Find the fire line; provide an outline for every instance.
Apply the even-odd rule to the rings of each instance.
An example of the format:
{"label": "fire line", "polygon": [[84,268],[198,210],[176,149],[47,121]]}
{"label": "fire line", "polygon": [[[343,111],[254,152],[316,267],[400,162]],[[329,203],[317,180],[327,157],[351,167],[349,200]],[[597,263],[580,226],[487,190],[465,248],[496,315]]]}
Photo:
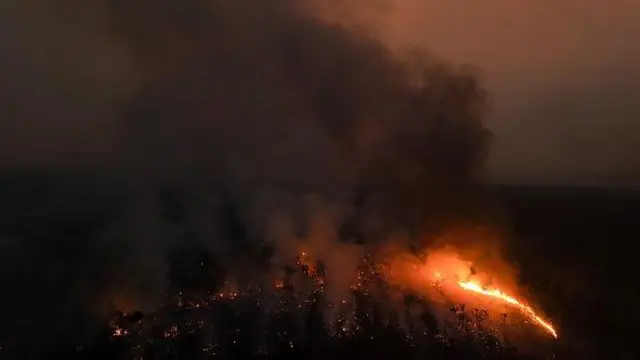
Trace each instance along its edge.
{"label": "fire line", "polygon": [[513,297],[497,289],[485,289],[478,283],[471,281],[459,281],[458,284],[462,289],[487,296],[493,297],[516,307],[549,332],[554,338],[558,339],[558,334],[552,325],[548,322],[544,320],[529,306],[522,303]]}

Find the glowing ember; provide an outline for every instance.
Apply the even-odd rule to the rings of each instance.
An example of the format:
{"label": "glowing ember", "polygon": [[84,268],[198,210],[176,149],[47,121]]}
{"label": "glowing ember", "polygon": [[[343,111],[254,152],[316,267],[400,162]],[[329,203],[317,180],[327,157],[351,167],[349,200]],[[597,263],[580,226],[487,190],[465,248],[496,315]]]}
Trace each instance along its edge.
{"label": "glowing ember", "polygon": [[318,274],[317,273],[316,265],[314,261],[312,260],[307,252],[301,252],[298,257],[297,260],[297,265],[302,268],[305,273],[309,276],[313,277]]}
{"label": "glowing ember", "polygon": [[173,325],[168,329],[164,331],[164,337],[167,338],[174,338],[178,336],[179,334],[178,328],[177,325]]}
{"label": "glowing ember", "polygon": [[276,289],[280,289],[284,288],[284,281],[280,279],[277,279],[275,282],[275,287]]}
{"label": "glowing ember", "polygon": [[557,332],[550,323],[544,320],[539,316],[536,313],[530,306],[524,304],[513,297],[497,289],[484,289],[479,283],[471,281],[459,281],[458,285],[463,289],[498,299],[516,307],[553,335],[555,339],[558,338]]}
{"label": "glowing ember", "polygon": [[112,332],[112,336],[115,337],[121,337],[126,336],[129,334],[128,330],[118,327],[114,327]]}

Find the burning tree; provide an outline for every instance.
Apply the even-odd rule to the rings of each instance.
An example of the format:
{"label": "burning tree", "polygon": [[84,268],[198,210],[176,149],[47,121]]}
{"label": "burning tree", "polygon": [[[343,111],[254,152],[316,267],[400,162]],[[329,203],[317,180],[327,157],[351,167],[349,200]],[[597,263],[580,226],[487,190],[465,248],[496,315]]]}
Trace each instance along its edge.
{"label": "burning tree", "polygon": [[[270,287],[248,286],[226,291],[224,283],[217,289],[211,289],[209,298],[191,297],[183,291],[163,307],[149,314],[117,314],[109,323],[111,343],[114,348],[121,348],[127,358],[165,358],[252,357],[275,358],[283,356],[310,356],[314,358],[352,353],[378,355],[382,352],[429,355],[433,358],[446,353],[469,357],[474,354],[497,359],[508,358],[505,351],[509,348],[493,325],[487,324],[492,315],[487,309],[459,304],[449,303],[450,315],[433,313],[432,300],[424,293],[410,294],[388,282],[390,270],[369,255],[362,259],[357,282],[351,288],[353,299],[337,304],[327,303],[324,294],[327,284],[322,264],[312,262],[308,253],[302,253],[292,262],[296,265],[287,269],[287,279],[276,281]],[[520,302],[514,303],[509,295],[475,286],[475,282],[458,280],[458,288],[512,304],[531,318],[536,315],[529,312]],[[423,286],[446,292],[451,291],[450,284],[445,284],[444,268],[442,274],[424,279]],[[390,299],[400,296],[400,307],[390,309],[381,294]],[[305,292],[297,275],[314,285]],[[328,319],[324,313],[337,310],[337,316]],[[445,316],[444,326],[438,326],[438,316]],[[557,336],[554,329],[545,327],[552,335]],[[425,266],[432,273],[431,263],[427,262]],[[424,269],[418,268],[417,273],[423,273]]]}

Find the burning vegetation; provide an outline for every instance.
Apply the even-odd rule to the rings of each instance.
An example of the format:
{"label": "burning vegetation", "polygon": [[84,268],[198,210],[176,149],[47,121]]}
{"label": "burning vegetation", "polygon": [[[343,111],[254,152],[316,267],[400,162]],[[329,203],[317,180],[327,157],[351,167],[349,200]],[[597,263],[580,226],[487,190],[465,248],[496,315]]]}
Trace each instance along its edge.
{"label": "burning vegetation", "polygon": [[[357,280],[338,303],[327,302],[327,269],[308,252],[301,252],[284,271],[284,275],[262,285],[224,282],[220,289],[211,289],[198,294],[180,291],[167,295],[165,305],[149,313],[116,313],[109,323],[110,345],[120,344],[121,356],[133,359],[183,357],[186,351],[197,358],[225,358],[239,356],[274,358],[281,356],[305,356],[327,354],[345,344],[375,347],[379,341],[406,347],[407,354],[437,356],[447,351],[466,356],[482,356],[486,358],[507,358],[514,344],[509,341],[509,333],[523,330],[533,336],[533,325],[538,325],[556,339],[558,334],[551,324],[541,318],[532,308],[497,288],[481,285],[479,273],[450,248],[427,250],[428,255],[411,263],[403,259],[379,259],[373,254],[364,256],[359,263]],[[544,344],[544,337],[541,333],[537,341]]]}
{"label": "burning vegetation", "polygon": [[554,338],[558,339],[558,335],[554,327],[549,322],[544,320],[529,306],[523,303],[512,296],[509,295],[498,289],[488,289],[476,282],[472,281],[459,281],[458,284],[462,289],[473,292],[496,299],[503,302],[513,305],[517,308],[522,311],[534,321],[550,333]]}
{"label": "burning vegetation", "polygon": [[[83,199],[74,211],[62,212],[72,201],[65,191],[50,197],[52,217],[36,225],[31,217],[15,223],[37,228],[13,230],[9,237],[33,236],[38,252],[38,267],[22,280],[7,275],[8,284],[30,283],[59,294],[51,299],[64,315],[61,320],[42,310],[35,317],[47,318],[48,327],[18,318],[22,340],[11,348],[46,349],[53,343],[72,343],[73,354],[97,355],[90,351],[132,358],[193,358],[213,356],[303,357],[348,356],[355,348],[374,357],[384,352],[395,355],[455,353],[509,356],[510,334],[530,331],[523,321],[537,322],[556,337],[556,331],[532,309],[511,295],[516,287],[487,281],[477,267],[424,240],[462,220],[477,224],[492,223],[492,206],[483,187],[483,170],[491,135],[483,123],[487,95],[472,69],[454,66],[418,50],[401,54],[375,38],[322,18],[296,0],[210,0],[156,1],[103,0],[97,8],[108,43],[118,49],[112,61],[127,74],[119,102],[109,97],[108,142],[112,148],[98,175],[95,219],[86,215],[88,206]],[[79,334],[93,338],[95,327],[104,330],[96,347],[77,349]],[[27,306],[10,298],[3,310]],[[388,243],[404,245],[400,252],[386,252]],[[32,268],[16,261],[16,274]],[[114,312],[103,322],[106,307]]]}
{"label": "burning vegetation", "polygon": [[[419,277],[418,282],[412,285],[419,288],[421,279],[426,284],[436,285],[444,295],[458,301],[472,304],[476,307],[480,307],[493,310],[502,308],[506,305],[520,311],[527,319],[540,326],[552,336],[557,339],[558,333],[551,323],[543,319],[533,308],[509,293],[500,283],[500,279],[487,279],[473,263],[464,260],[451,247],[432,250],[423,263],[417,263],[413,265]],[[406,274],[400,276],[406,278]],[[495,284],[489,284],[492,280]],[[465,293],[460,293],[462,289]]]}

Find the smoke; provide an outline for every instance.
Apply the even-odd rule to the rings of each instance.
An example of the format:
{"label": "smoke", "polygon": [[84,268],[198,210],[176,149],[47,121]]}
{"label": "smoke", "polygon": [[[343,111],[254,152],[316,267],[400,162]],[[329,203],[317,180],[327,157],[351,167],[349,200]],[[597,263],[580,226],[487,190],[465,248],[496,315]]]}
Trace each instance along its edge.
{"label": "smoke", "polygon": [[406,46],[426,45],[433,52],[450,60],[471,63],[482,68],[484,84],[490,90],[493,112],[486,122],[496,136],[489,165],[492,181],[511,183],[552,184],[638,187],[637,145],[639,141],[635,119],[640,115],[640,109],[634,102],[640,92],[639,74],[640,41],[626,41],[640,32],[640,25],[635,20],[640,12],[640,3],[630,0],[617,0],[607,3],[591,0],[544,1],[526,0],[518,2],[495,0],[479,2],[435,0],[327,0],[309,2],[325,20],[341,24],[383,40],[389,46],[401,53]]}
{"label": "smoke", "polygon": [[[306,205],[298,199],[310,193],[328,202],[357,203],[354,215],[333,216],[322,221],[333,226],[323,241],[337,242],[340,225],[349,222],[353,232],[364,233],[366,238],[380,237],[398,227],[416,229],[424,224],[428,214],[460,213],[458,202],[468,199],[468,188],[474,186],[486,154],[488,135],[482,124],[484,92],[473,76],[418,53],[410,60],[399,59],[382,43],[300,12],[293,2],[272,1],[248,6],[238,3],[194,1],[156,6],[140,2],[133,8],[112,0],[110,9],[113,40],[129,47],[140,82],[124,105],[121,124],[125,162],[135,169],[145,188],[151,177],[160,183],[178,181],[184,189],[202,185],[195,194],[223,192],[244,227],[243,241],[232,235],[234,243],[262,237],[271,224],[265,222],[274,207],[283,213],[296,214]],[[370,218],[384,219],[386,228],[367,229]],[[314,215],[300,220],[312,233]],[[279,202],[284,196],[293,199],[293,205]],[[309,239],[321,235],[310,234],[298,238]],[[279,244],[284,251],[295,244]],[[217,189],[206,189],[216,183]]]}
{"label": "smoke", "polygon": [[[61,18],[49,19],[60,32],[49,35],[70,49],[66,58],[76,58],[81,67],[64,63],[65,79],[32,85],[41,92],[54,91],[53,105],[32,116],[30,126],[45,133],[45,119],[56,118],[65,136],[22,140],[20,131],[14,132],[17,152],[6,164],[41,168],[89,170],[100,177],[90,189],[103,195],[88,205],[108,210],[108,221],[76,238],[63,238],[64,256],[82,259],[51,281],[34,277],[34,284],[69,284],[62,306],[71,310],[82,302],[134,302],[137,308],[151,307],[168,288],[169,254],[180,249],[204,249],[214,254],[216,264],[243,279],[264,271],[275,273],[303,249],[327,266],[331,301],[346,297],[362,251],[361,239],[376,244],[399,232],[409,233],[414,241],[423,241],[422,235],[462,218],[478,217],[481,183],[490,136],[483,124],[486,95],[471,69],[456,67],[417,50],[401,57],[381,41],[358,30],[328,21],[295,0],[239,1],[205,0],[157,1],[106,0],[90,6],[72,1],[55,2],[63,15],[72,17],[81,8],[100,21],[75,24],[75,30],[91,27],[95,31],[71,37],[60,25]],[[53,252],[34,267],[59,269],[63,260]],[[275,248],[270,264],[261,262],[267,247]],[[24,249],[42,251],[37,242],[48,241],[45,235]],[[49,331],[55,331],[60,319],[52,319]],[[27,115],[13,112],[16,124]],[[75,211],[65,221],[74,224]],[[99,71],[105,62],[109,73]],[[83,296],[73,297],[79,288]],[[77,130],[78,125],[92,131]]]}

